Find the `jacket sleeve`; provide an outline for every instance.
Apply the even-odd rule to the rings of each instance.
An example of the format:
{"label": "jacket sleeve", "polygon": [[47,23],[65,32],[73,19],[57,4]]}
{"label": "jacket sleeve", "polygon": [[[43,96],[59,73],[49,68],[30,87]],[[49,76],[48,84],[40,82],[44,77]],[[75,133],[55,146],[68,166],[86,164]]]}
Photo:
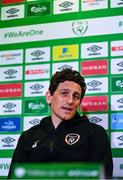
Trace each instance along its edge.
{"label": "jacket sleeve", "polygon": [[95,162],[99,162],[103,164],[104,166],[104,170],[106,178],[110,178],[112,177],[113,169],[113,165],[112,154],[111,150],[110,143],[107,133],[103,127],[99,126],[94,127],[93,125],[93,127],[90,132],[91,132],[89,140],[90,157],[90,161]]}
{"label": "jacket sleeve", "polygon": [[10,174],[11,174],[12,167],[14,163],[27,162],[28,155],[27,154],[25,150],[24,149],[25,146],[24,133],[22,133],[19,139],[16,147],[14,151],[11,163],[10,168],[8,175],[8,180],[10,178]]}

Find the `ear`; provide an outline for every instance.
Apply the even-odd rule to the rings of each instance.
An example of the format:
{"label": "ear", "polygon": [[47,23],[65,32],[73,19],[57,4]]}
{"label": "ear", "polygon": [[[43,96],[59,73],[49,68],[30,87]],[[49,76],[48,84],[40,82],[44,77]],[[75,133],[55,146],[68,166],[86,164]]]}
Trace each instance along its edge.
{"label": "ear", "polygon": [[47,90],[46,95],[46,100],[49,105],[51,104],[51,101],[52,97],[49,90],[48,92]]}

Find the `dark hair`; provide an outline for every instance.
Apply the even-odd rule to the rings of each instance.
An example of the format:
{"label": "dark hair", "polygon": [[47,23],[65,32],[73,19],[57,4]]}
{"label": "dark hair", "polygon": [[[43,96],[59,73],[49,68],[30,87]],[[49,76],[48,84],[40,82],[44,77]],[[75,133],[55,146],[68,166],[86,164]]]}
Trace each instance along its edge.
{"label": "dark hair", "polygon": [[65,69],[61,71],[57,71],[52,77],[50,81],[49,91],[52,96],[58,87],[59,85],[59,83],[66,81],[72,81],[80,85],[81,87],[82,92],[81,96],[81,100],[84,97],[86,88],[86,84],[83,77],[82,77],[78,71],[70,69],[66,68],[68,69]]}

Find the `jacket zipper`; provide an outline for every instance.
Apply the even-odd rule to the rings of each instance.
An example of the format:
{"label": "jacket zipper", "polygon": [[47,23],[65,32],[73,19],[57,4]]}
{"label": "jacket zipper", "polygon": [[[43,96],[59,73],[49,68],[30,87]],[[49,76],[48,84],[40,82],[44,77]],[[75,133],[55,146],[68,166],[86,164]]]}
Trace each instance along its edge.
{"label": "jacket zipper", "polygon": [[50,152],[53,152],[54,143],[55,142],[51,141],[50,146]]}

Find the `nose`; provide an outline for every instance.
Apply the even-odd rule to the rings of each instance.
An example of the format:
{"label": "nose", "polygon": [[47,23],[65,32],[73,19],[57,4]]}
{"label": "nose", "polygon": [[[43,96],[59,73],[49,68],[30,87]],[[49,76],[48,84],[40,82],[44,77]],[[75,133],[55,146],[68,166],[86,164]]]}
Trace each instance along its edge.
{"label": "nose", "polygon": [[69,104],[73,103],[73,99],[74,100],[72,95],[69,95],[67,99],[67,101]]}

